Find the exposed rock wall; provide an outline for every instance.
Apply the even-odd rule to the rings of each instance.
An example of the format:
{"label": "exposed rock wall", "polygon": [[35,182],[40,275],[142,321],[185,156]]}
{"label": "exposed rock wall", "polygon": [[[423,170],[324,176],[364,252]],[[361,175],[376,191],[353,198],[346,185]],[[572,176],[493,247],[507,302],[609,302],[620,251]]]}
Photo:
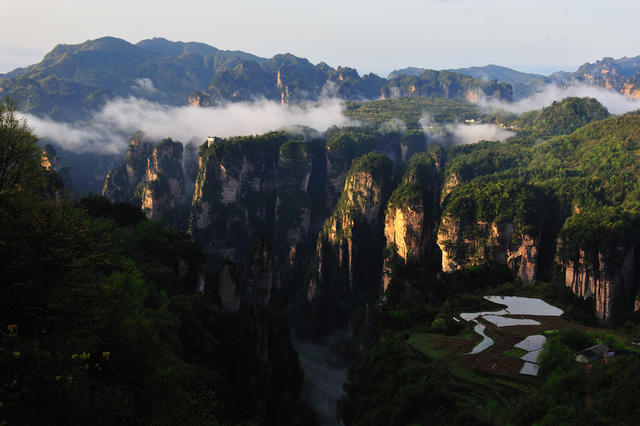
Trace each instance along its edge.
{"label": "exposed rock wall", "polygon": [[[288,257],[294,259],[299,244],[307,239],[317,219],[314,215],[324,215],[324,199],[319,200],[324,192],[326,171],[322,166],[325,162],[323,145],[289,139],[284,133],[274,133],[264,139],[247,137],[232,141],[213,142],[210,146],[202,149],[192,204],[190,226],[193,237],[211,258],[212,264],[225,260],[244,264],[250,255],[248,243],[259,233],[264,234],[273,244],[278,257],[284,259]],[[320,213],[315,207],[320,204]]]}
{"label": "exposed rock wall", "polygon": [[394,243],[399,257],[406,261],[411,257],[422,260],[424,257],[425,248],[423,239],[424,229],[424,206],[420,203],[416,203],[412,205],[406,205],[402,207],[390,207],[385,216],[385,237],[388,245]]}
{"label": "exposed rock wall", "polygon": [[[640,97],[640,72],[636,71],[638,64],[637,58],[625,58],[618,60],[611,58],[604,58],[592,64],[585,64],[578,69],[575,73],[577,79],[583,81],[592,86],[599,87],[615,91],[624,95],[636,98]],[[635,61],[635,65],[623,64],[623,62]]]}
{"label": "exposed rock wall", "polygon": [[381,293],[380,279],[382,271],[384,243],[384,209],[390,193],[393,164],[387,156],[380,154],[368,154],[355,161],[347,176],[343,193],[333,213],[326,221],[317,239],[314,274],[308,285],[307,298],[310,303],[309,314],[314,317],[308,320],[315,327],[323,332],[334,329],[347,327],[357,344],[364,345],[368,334],[372,329],[374,308]]}
{"label": "exposed rock wall", "polygon": [[124,164],[118,168],[113,170],[107,174],[103,188],[102,195],[113,201],[126,202],[134,202],[134,204],[140,205],[140,199],[135,194],[137,186],[145,176],[148,163],[148,158],[151,154],[153,150],[153,143],[145,139],[141,133],[137,133],[131,137],[125,158]]}
{"label": "exposed rock wall", "polygon": [[45,145],[41,155],[41,165],[45,172],[46,185],[43,189],[43,195],[44,197],[57,203],[61,202],[65,193],[67,194],[71,193],[73,186],[69,171],[69,167],[62,165],[54,147],[50,145]]}
{"label": "exposed rock wall", "polygon": [[166,223],[179,229],[186,229],[186,224],[188,199],[183,168],[183,145],[170,139],[166,139],[155,145],[151,142],[144,139],[143,135],[139,133],[131,138],[125,159],[124,164],[108,173],[105,182],[102,195],[113,201],[128,202],[140,207],[148,218]]}
{"label": "exposed rock wall", "polygon": [[[617,309],[621,309],[632,301],[635,293],[635,249],[620,247],[614,255],[622,259],[622,266],[613,270],[608,266],[606,258],[602,253],[597,253],[595,264],[589,261],[586,252],[580,250],[578,259],[562,264],[564,282],[575,294],[583,298],[593,297],[595,302],[595,313],[602,320],[610,319]],[[628,307],[635,309],[636,305]]]}
{"label": "exposed rock wall", "polygon": [[449,215],[445,215],[441,219],[437,237],[437,243],[442,253],[442,272],[449,272],[489,262],[493,262],[507,266],[523,283],[529,283],[535,281],[538,269],[538,254],[540,250],[540,235],[533,235],[523,234],[513,222],[488,223],[484,221],[477,221],[474,236],[464,236],[460,220]]}
{"label": "exposed rock wall", "polygon": [[183,159],[183,144],[166,139],[153,148],[152,154],[147,159],[147,167],[140,189],[142,210],[149,219],[161,221],[178,228],[186,228],[186,200],[184,174],[182,169]]}

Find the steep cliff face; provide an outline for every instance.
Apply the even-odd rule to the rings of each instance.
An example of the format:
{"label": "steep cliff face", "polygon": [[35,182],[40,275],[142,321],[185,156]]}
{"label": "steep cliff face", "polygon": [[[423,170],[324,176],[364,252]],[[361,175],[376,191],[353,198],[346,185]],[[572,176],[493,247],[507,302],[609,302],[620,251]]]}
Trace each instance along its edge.
{"label": "steep cliff face", "polygon": [[236,287],[242,280],[241,275],[251,256],[250,241],[262,234],[272,247],[275,259],[274,266],[283,271],[274,278],[274,286],[279,287],[285,298],[301,289],[299,283],[304,273],[304,261],[313,251],[313,241],[326,217],[326,200],[327,174],[326,147],[323,140],[307,140],[295,139],[281,131],[261,136],[212,140],[201,147],[199,170],[195,185],[190,221],[191,236],[205,251],[210,274],[218,278],[220,295],[224,304],[230,308],[239,306],[247,295]]}
{"label": "steep cliff face", "polygon": [[438,71],[425,69],[418,75],[401,75],[389,80],[381,89],[381,95],[382,99],[414,96],[437,97],[460,99],[464,99],[470,102],[476,102],[481,98],[487,97],[509,101],[513,100],[513,89],[510,84],[499,83],[495,80],[486,81],[449,71]]}
{"label": "steep cliff face", "polygon": [[489,262],[507,266],[521,282],[528,283],[536,280],[541,269],[550,269],[555,247],[555,238],[559,230],[557,209],[558,201],[556,197],[543,188],[527,185],[517,181],[484,182],[480,180],[475,180],[470,183],[456,185],[446,199],[437,234],[437,243],[442,253],[442,271],[449,272]]}
{"label": "steep cliff face", "polygon": [[476,222],[474,236],[465,236],[460,220],[449,215],[445,215],[441,220],[437,236],[437,243],[442,253],[442,272],[450,272],[490,262],[494,262],[506,266],[524,283],[535,282],[538,269],[538,253],[540,249],[540,234],[531,235],[522,232],[519,225],[512,222],[489,223],[481,220]]}
{"label": "steep cliff face", "polygon": [[248,367],[254,368],[250,376],[247,375],[248,365],[238,365],[238,375],[248,381],[262,397],[262,401],[252,401],[247,404],[262,404],[257,408],[262,411],[267,424],[290,424],[291,413],[301,409],[303,405],[299,399],[303,375],[298,358],[291,344],[289,328],[277,295],[278,261],[266,236],[262,234],[257,234],[251,246],[249,256],[244,264],[224,263],[220,270],[218,282],[220,300],[227,314],[242,332],[242,342],[238,343],[239,350],[251,352],[256,363]]}
{"label": "steep cliff face", "polygon": [[166,139],[154,147],[152,153],[147,159],[147,165],[145,175],[138,190],[141,194],[141,207],[147,218],[158,221],[162,221],[177,228],[184,229],[186,225],[187,212],[186,207],[185,184],[183,169],[183,147],[181,143],[175,142],[170,139]]}
{"label": "steep cliff face", "polygon": [[57,202],[61,201],[65,193],[69,194],[73,189],[73,185],[69,171],[69,167],[62,165],[60,160],[54,147],[50,145],[45,145],[41,157],[41,165],[45,171],[46,186],[42,195],[46,198]]}
{"label": "steep cliff face", "polygon": [[[248,255],[247,243],[255,232],[267,232],[268,224],[267,216],[273,217],[273,207],[269,204],[270,199],[275,199],[274,174],[277,162],[277,148],[283,141],[283,136],[279,136],[259,147],[253,140],[239,141],[235,144],[215,143],[201,147],[198,176],[196,180],[191,212],[190,227],[193,238],[204,250],[206,254],[233,261],[245,260]],[[222,151],[229,144],[229,151]]]}
{"label": "steep cliff face", "polygon": [[640,58],[625,58],[617,60],[610,58],[604,58],[592,64],[587,63],[581,66],[574,74],[576,78],[596,87],[600,87],[618,92],[627,96],[636,98],[640,97],[640,65]]}
{"label": "steep cliff face", "polygon": [[350,342],[362,345],[366,340],[366,336],[372,325],[374,307],[381,291],[380,280],[382,270],[384,242],[383,234],[384,222],[384,208],[391,191],[393,164],[389,158],[382,154],[368,154],[355,161],[346,178],[344,190],[333,213],[326,221],[317,239],[314,274],[308,285],[307,298],[311,305],[309,310],[312,326],[320,333],[347,326],[353,336],[357,336],[357,342]]}
{"label": "steep cliff face", "polygon": [[446,176],[443,187],[441,195],[440,202],[442,204],[447,195],[460,183],[460,177],[455,173],[451,173]]}
{"label": "steep cliff face", "polygon": [[437,256],[435,248],[434,231],[436,227],[439,208],[440,176],[435,162],[429,154],[421,153],[413,156],[407,167],[402,183],[395,189],[388,202],[385,214],[385,225],[384,232],[386,241],[385,260],[383,275],[383,291],[386,292],[392,279],[404,265],[411,261],[425,266],[429,272],[434,272],[438,266],[435,261]]}
{"label": "steep cliff face", "polygon": [[592,209],[584,209],[568,218],[563,226],[558,238],[558,252],[557,261],[560,266],[564,283],[577,295],[584,298],[593,298],[595,311],[599,318],[605,320],[612,319],[626,312],[636,309],[635,298],[639,290],[638,255],[637,241],[634,231],[639,219],[634,214],[610,207],[603,207]]}
{"label": "steep cliff face", "polygon": [[229,261],[224,262],[218,275],[218,293],[223,307],[230,311],[238,311],[242,309],[253,308],[276,309],[272,305],[272,298],[275,296],[278,272],[277,260],[273,252],[272,248],[265,235],[259,233],[254,240],[250,255],[245,264],[235,264]]}
{"label": "steep cliff face", "polygon": [[401,207],[397,206],[390,207],[386,213],[385,218],[385,237],[387,242],[387,246],[394,245],[397,251],[398,256],[405,262],[411,257],[419,259],[423,258],[424,247],[423,241],[424,227],[424,208],[422,203],[408,203]]}
{"label": "steep cliff face", "polygon": [[154,220],[164,222],[179,229],[186,229],[188,199],[183,168],[183,145],[170,139],[166,139],[154,146],[152,142],[144,140],[144,135],[136,134],[131,139],[123,165],[107,174],[102,194],[107,198],[113,201],[128,202],[140,207],[147,217]]}
{"label": "steep cliff face", "polygon": [[[289,265],[294,263],[301,244],[307,239],[312,223],[312,212],[317,208],[312,201],[310,194],[312,184],[311,179],[314,169],[314,159],[324,155],[324,146],[320,146],[314,142],[305,142],[298,140],[291,140],[283,144],[279,149],[276,176],[275,220],[274,229],[275,234],[274,241],[279,253],[288,255]],[[324,175],[322,170],[317,171]],[[325,209],[321,204],[320,209]]]}
{"label": "steep cliff face", "polygon": [[[384,205],[383,186],[374,181],[372,174],[368,172],[355,172],[350,175],[345,184],[344,192],[334,213],[327,221],[319,238],[317,251],[321,257],[328,247],[335,248],[338,262],[345,275],[349,289],[354,289],[354,246],[354,231],[358,225],[369,231],[375,232],[378,227],[380,219],[379,217]],[[311,284],[308,297],[311,301],[321,293],[322,286],[321,279]],[[325,268],[319,264],[319,271]]]}
{"label": "steep cliff face", "polygon": [[613,271],[608,265],[603,254],[598,253],[596,258],[598,262],[594,265],[588,261],[586,253],[581,250],[578,259],[574,261],[568,261],[562,264],[564,282],[575,294],[581,297],[594,299],[596,315],[603,320],[610,319],[615,309],[628,300],[626,296],[634,287],[634,249],[620,247],[617,254],[623,259],[621,268]]}
{"label": "steep cliff face", "polygon": [[124,202],[133,202],[140,206],[140,200],[135,195],[137,185],[141,182],[145,175],[149,157],[153,151],[153,144],[149,141],[145,139],[141,133],[136,133],[131,138],[125,157],[124,164],[108,173],[105,180],[102,195],[113,201]]}
{"label": "steep cliff face", "polygon": [[188,100],[188,104],[192,106],[201,107],[209,107],[213,105],[213,102],[211,98],[207,93],[200,91],[195,91],[189,95]]}

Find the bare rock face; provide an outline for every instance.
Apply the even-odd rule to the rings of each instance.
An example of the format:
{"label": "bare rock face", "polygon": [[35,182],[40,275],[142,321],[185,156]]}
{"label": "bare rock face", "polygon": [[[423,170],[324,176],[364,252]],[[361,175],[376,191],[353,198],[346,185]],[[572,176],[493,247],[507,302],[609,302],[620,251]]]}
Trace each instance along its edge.
{"label": "bare rock face", "polygon": [[122,202],[132,202],[140,206],[140,200],[135,193],[137,186],[145,176],[148,158],[151,154],[153,150],[153,144],[149,141],[145,140],[141,133],[137,133],[131,137],[123,165],[109,172],[106,177],[102,193],[103,196],[113,201]]}
{"label": "bare rock face", "polygon": [[247,271],[246,284],[248,292],[248,302],[253,305],[259,305],[267,308],[270,304],[275,289],[276,273],[275,259],[270,245],[264,235],[259,235],[256,239],[253,248]]}
{"label": "bare rock face", "polygon": [[373,337],[375,328],[374,306],[378,303],[381,291],[381,279],[384,260],[384,209],[391,190],[393,163],[385,154],[368,154],[356,160],[347,175],[343,192],[331,216],[327,218],[317,240],[312,279],[308,280],[307,293],[308,306],[304,308],[310,333],[322,335],[330,331],[347,330],[348,340],[343,344],[356,352],[363,350]]}
{"label": "bare rock face", "polygon": [[365,232],[373,232],[382,226],[381,215],[383,211],[388,191],[387,185],[376,178],[372,171],[356,171],[348,175],[342,196],[332,216],[328,218],[318,239],[316,251],[318,260],[317,269],[317,274],[309,284],[308,299],[313,300],[322,292],[323,282],[327,275],[325,258],[329,256],[337,262],[339,271],[343,274],[350,290],[354,289],[354,250],[363,249],[359,247],[354,249],[354,232],[362,232],[363,234],[355,238],[363,237]]}
{"label": "bare rock face", "polygon": [[422,205],[417,204],[404,207],[394,207],[389,209],[385,217],[385,236],[388,246],[390,242],[396,246],[398,255],[405,261],[410,257],[414,257],[419,259],[422,257],[423,247],[422,239],[424,223],[424,210]]}
{"label": "bare rock face", "polygon": [[[582,249],[576,262],[567,261],[563,266],[565,284],[577,295],[584,298],[594,297],[595,303],[595,311],[597,316],[603,320],[609,319],[616,308],[626,299],[626,295],[634,286],[634,248],[619,247],[617,255],[623,259],[621,268],[614,271],[609,270],[605,256],[601,253],[597,253],[597,261],[595,265],[588,261],[586,254]],[[636,301],[634,308],[638,305]]]}
{"label": "bare rock face", "polygon": [[61,165],[60,160],[54,148],[50,145],[45,145],[41,155],[41,166],[44,170],[46,185],[43,189],[42,196],[59,204],[63,199],[63,194],[71,192],[73,186],[69,172],[69,167]]}
{"label": "bare rock face", "polygon": [[[383,233],[384,225],[384,208],[390,192],[391,176],[393,164],[389,158],[382,154],[368,154],[355,161],[347,176],[343,193],[333,213],[325,222],[316,244],[316,256],[315,273],[308,286],[308,301],[330,304],[334,307],[345,304],[340,299],[351,297],[358,297],[364,293],[377,297],[383,260],[382,256],[384,245]],[[349,312],[341,311],[339,315],[345,318],[349,316]]]}
{"label": "bare rock face", "polygon": [[437,243],[442,253],[442,272],[451,272],[462,268],[460,259],[459,261],[459,256],[456,256],[455,248],[460,239],[460,227],[457,220],[448,215],[442,217],[437,236]]}
{"label": "bare rock face", "polygon": [[186,200],[184,176],[182,167],[183,161],[183,144],[166,139],[156,146],[147,160],[146,172],[142,183],[141,198],[142,210],[149,219],[165,222],[174,226],[183,228],[185,224],[181,223],[186,214],[185,205]]}
{"label": "bare rock face", "polygon": [[630,97],[636,98],[640,97],[640,86],[639,75],[637,71],[638,63],[638,58],[624,58],[617,60],[610,58],[604,58],[592,64],[585,64],[578,69],[575,74],[576,78],[592,86],[604,88],[608,90],[612,90]]}
{"label": "bare rock face", "polygon": [[149,219],[164,222],[169,225],[181,229],[186,229],[187,201],[183,168],[183,145],[170,139],[166,139],[156,145],[143,139],[143,135],[139,133],[132,137],[125,159],[124,164],[108,173],[103,190],[103,196],[113,201],[129,202],[140,207]]}
{"label": "bare rock face", "polygon": [[454,173],[448,176],[445,180],[441,195],[440,202],[442,204],[447,195],[460,183],[460,180],[458,176]]}
{"label": "bare rock face", "polygon": [[437,163],[431,154],[419,153],[413,156],[407,165],[401,184],[396,187],[386,207],[384,232],[386,241],[383,275],[383,301],[389,301],[388,292],[390,285],[394,282],[393,299],[410,300],[416,289],[407,288],[407,283],[400,280],[393,280],[394,276],[402,276],[405,269],[410,264],[419,264],[428,273],[439,272],[440,255],[436,249],[435,238],[435,230],[439,218],[441,177]]}
{"label": "bare rock face", "polygon": [[511,222],[491,223],[478,221],[474,238],[464,238],[461,234],[461,226],[459,221],[449,215],[444,215],[441,220],[437,238],[437,243],[442,252],[442,272],[448,272],[482,264],[490,261],[507,266],[524,283],[529,283],[535,281],[538,267],[538,255],[540,248],[540,235],[533,236],[520,232],[515,224]]}
{"label": "bare rock face", "polygon": [[188,102],[189,105],[199,107],[209,107],[213,105],[213,101],[210,96],[210,95],[204,92],[200,91],[196,91],[189,95]]}
{"label": "bare rock face", "polygon": [[[419,202],[401,206],[392,206],[387,209],[385,216],[385,227],[384,231],[385,235],[387,248],[393,248],[398,256],[405,263],[411,258],[423,263],[426,259],[428,248],[428,226],[425,222],[425,214],[423,204]],[[392,271],[385,261],[385,267],[383,273],[383,292],[386,292],[391,280]]]}
{"label": "bare rock face", "polygon": [[277,273],[277,268],[274,255],[271,247],[264,235],[258,235],[255,239],[250,257],[245,265],[237,265],[229,261],[225,261],[220,268],[218,278],[218,290],[221,302],[224,308],[231,311],[237,311],[242,307],[259,307],[268,309],[276,289]]}
{"label": "bare rock face", "polygon": [[539,237],[535,238],[528,235],[521,235],[516,242],[512,246],[508,253],[507,264],[512,271],[516,272],[517,277],[524,283],[530,283],[536,280],[536,276],[538,268],[539,241]]}
{"label": "bare rock face", "polygon": [[274,189],[273,171],[275,167],[275,160],[262,162],[244,156],[234,161],[221,161],[211,156],[200,158],[199,171],[196,181],[191,213],[190,228],[195,241],[199,243],[206,253],[235,262],[246,259],[248,252],[247,242],[255,232],[265,231],[268,205],[265,198],[272,198]]}
{"label": "bare rock face", "polygon": [[214,140],[201,149],[198,175],[196,179],[191,211],[190,226],[193,237],[210,257],[214,263],[226,260],[243,265],[251,253],[248,241],[252,241],[258,233],[265,235],[280,259],[295,258],[300,243],[307,240],[314,224],[315,215],[322,216],[325,210],[323,197],[325,170],[317,166],[316,162],[325,163],[323,145],[318,150],[314,143],[300,140],[291,140],[282,132],[259,136],[224,140]]}

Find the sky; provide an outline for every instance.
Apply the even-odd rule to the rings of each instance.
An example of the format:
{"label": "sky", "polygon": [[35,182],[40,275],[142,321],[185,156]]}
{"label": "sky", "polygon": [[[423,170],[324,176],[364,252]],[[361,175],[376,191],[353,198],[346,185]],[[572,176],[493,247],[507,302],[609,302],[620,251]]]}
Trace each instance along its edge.
{"label": "sky", "polygon": [[176,41],[201,41],[221,49],[241,50],[266,57],[288,52],[316,63],[323,61],[334,67],[339,65],[356,67],[360,73],[374,72],[384,77],[394,69],[412,66],[439,69],[498,64],[526,71],[546,74],[558,70],[572,71],[582,64],[606,57],[636,56],[640,54],[640,28],[637,24],[640,13],[640,2],[621,0],[597,1],[589,0],[396,0],[392,2],[376,0],[333,0],[315,1],[293,0],[184,0],[180,1],[136,0],[22,0],[7,2],[2,7],[3,18],[0,27],[0,73],[37,62],[57,44],[74,44],[108,35],[122,38],[134,43],[154,36]]}

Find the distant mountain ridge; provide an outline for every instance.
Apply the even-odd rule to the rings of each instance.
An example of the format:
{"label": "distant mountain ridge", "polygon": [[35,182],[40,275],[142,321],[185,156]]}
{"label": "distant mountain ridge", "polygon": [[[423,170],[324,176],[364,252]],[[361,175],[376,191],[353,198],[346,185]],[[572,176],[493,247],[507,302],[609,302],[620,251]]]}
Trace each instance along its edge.
{"label": "distant mountain ridge", "polygon": [[[636,98],[640,97],[640,56],[615,59],[606,57],[593,63],[585,63],[573,73],[561,71],[546,76],[538,74],[527,73],[497,65],[477,66],[447,70],[485,80],[496,80],[500,82],[511,84],[513,88],[513,96],[515,100],[527,97],[546,84],[553,83],[562,85],[575,81],[585,83],[591,86],[612,90]],[[392,71],[386,78],[393,79],[403,76],[411,76],[420,75],[426,68],[408,67]]]}
{"label": "distant mountain ridge", "polygon": [[[318,99],[327,94],[350,100],[376,99],[395,95],[399,92],[393,88],[398,82],[391,82],[372,73],[360,76],[356,69],[347,67],[332,68],[323,62],[314,65],[306,59],[289,54],[279,54],[269,59],[239,51],[225,51],[203,43],[191,42],[174,42],[161,38],[143,40],[135,44],[113,37],[104,37],[75,45],[58,45],[38,63],[0,76],[0,96],[7,95],[18,101],[22,111],[61,120],[74,120],[87,116],[111,98],[133,96],[170,105],[191,105],[208,106],[221,101],[245,101],[260,98],[287,103]],[[437,74],[426,74],[411,84],[426,90],[401,90],[401,96],[421,96],[446,97],[462,99],[482,90],[489,96],[496,95],[510,101],[510,89],[489,92],[484,81],[452,73],[441,75]],[[449,90],[452,83],[457,89]]]}
{"label": "distant mountain ridge", "polygon": [[549,83],[564,85],[576,81],[618,92],[629,96],[640,97],[640,57],[615,59],[609,58],[585,64],[574,73],[559,72],[546,76],[522,72],[496,65],[438,71],[412,67],[396,70],[384,78],[372,73],[361,76],[356,69],[342,66],[333,68],[323,62],[314,65],[306,59],[287,53],[264,58],[246,52],[222,50],[204,43],[192,42],[175,42],[160,38],[146,39],[135,44],[113,37],[105,37],[74,45],[58,45],[43,57],[41,62],[0,75],[0,96],[9,96],[17,100],[22,111],[59,120],[70,121],[88,117],[110,99],[133,96],[154,102],[177,106],[189,104],[206,107],[222,102],[249,101],[262,98],[283,103],[295,103],[307,100],[318,100],[327,94],[354,101],[402,97],[428,97],[460,99],[474,102],[483,95],[509,101],[527,97]]}

